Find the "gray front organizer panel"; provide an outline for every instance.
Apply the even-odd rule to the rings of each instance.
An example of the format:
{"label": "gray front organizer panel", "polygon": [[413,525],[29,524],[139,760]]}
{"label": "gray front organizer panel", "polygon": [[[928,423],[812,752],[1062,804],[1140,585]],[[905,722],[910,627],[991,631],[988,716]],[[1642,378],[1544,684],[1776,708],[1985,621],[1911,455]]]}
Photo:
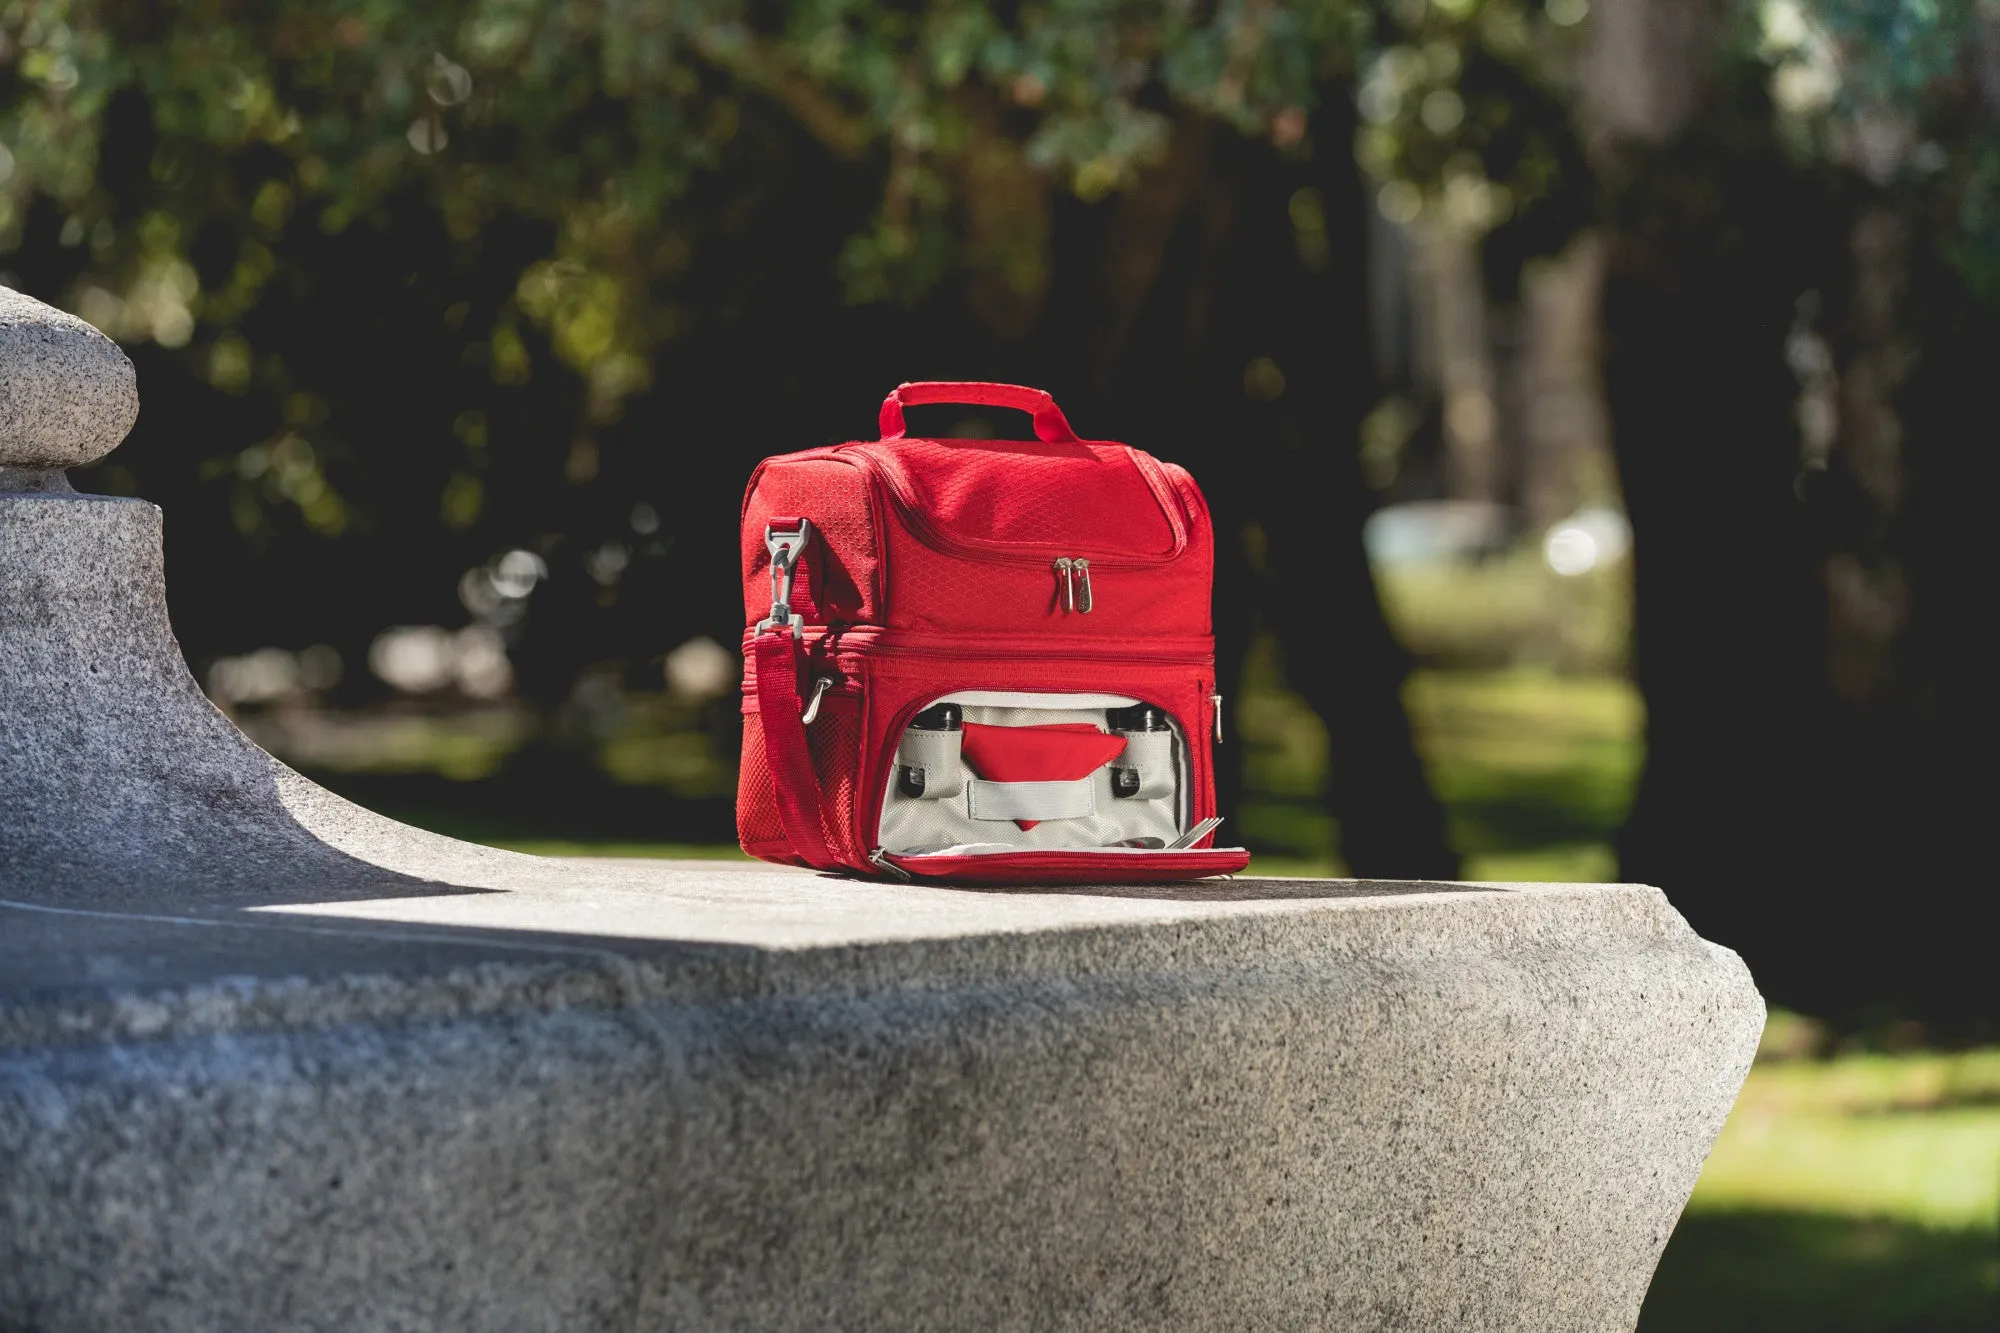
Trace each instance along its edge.
{"label": "gray front organizer panel", "polygon": [[[1080,849],[1104,847],[1131,838],[1156,837],[1171,843],[1182,831],[1186,765],[1184,737],[1171,719],[1174,782],[1168,794],[1157,798],[1117,798],[1112,791],[1111,766],[1100,767],[1089,779],[1094,786],[1094,814],[1075,818],[1046,820],[1025,831],[1016,822],[973,819],[971,811],[972,770],[960,759],[956,783],[928,783],[930,791],[952,790],[951,797],[911,799],[898,790],[896,764],[891,764],[877,843],[889,854],[973,843],[1004,843],[1027,849]],[[948,696],[932,702],[960,702],[966,722],[998,726],[1024,726],[1090,722],[1105,730],[1105,710],[1141,702],[1125,696],[1024,694],[980,691]],[[1031,699],[1040,705],[1061,701],[1061,706],[1006,706],[998,701],[1014,698]]]}

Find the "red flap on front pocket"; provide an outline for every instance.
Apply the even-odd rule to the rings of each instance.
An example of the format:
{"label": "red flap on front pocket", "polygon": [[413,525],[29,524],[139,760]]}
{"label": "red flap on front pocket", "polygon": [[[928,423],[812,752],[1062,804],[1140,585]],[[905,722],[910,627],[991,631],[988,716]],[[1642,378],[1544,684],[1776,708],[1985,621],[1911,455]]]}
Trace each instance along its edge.
{"label": "red flap on front pocket", "polygon": [[[967,722],[963,725],[962,755],[978,777],[994,782],[1039,782],[1076,781],[1087,777],[1122,753],[1127,743],[1123,737],[1106,733],[1087,723],[1010,727]],[[1040,821],[1016,820],[1023,830],[1033,828]]]}

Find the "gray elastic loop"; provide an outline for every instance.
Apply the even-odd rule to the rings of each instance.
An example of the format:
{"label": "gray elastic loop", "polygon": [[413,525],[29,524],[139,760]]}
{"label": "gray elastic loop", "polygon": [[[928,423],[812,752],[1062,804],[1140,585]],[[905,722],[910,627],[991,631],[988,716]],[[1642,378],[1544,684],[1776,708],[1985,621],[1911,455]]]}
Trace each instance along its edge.
{"label": "gray elastic loop", "polygon": [[901,767],[915,768],[924,770],[923,800],[958,797],[964,789],[965,771],[961,761],[962,731],[929,731],[912,728],[905,732],[899,747],[896,763]]}
{"label": "gray elastic loop", "polygon": [[1176,787],[1173,761],[1173,734],[1162,732],[1119,732],[1127,741],[1125,751],[1111,762],[1111,767],[1122,770],[1136,770],[1141,778],[1136,797],[1146,799],[1159,799],[1172,796]]}
{"label": "gray elastic loop", "polygon": [[1095,781],[1091,778],[1069,781],[994,782],[975,779],[971,784],[970,812],[972,819],[987,821],[1041,821],[1088,817],[1096,812]]}

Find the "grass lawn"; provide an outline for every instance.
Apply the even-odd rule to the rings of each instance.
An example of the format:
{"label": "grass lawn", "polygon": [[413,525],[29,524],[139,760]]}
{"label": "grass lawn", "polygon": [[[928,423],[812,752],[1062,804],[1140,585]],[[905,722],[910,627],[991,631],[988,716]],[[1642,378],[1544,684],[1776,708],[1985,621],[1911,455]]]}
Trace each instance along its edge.
{"label": "grass lawn", "polygon": [[1792,1333],[1957,1333],[2000,1329],[2000,1050],[1958,1054],[1860,1055],[1756,1065],[1661,1263],[1640,1325],[1641,1333]]}
{"label": "grass lawn", "polygon": [[[1464,854],[1466,878],[1497,881],[1597,881],[1616,878],[1611,839],[1625,811],[1642,759],[1643,707],[1635,689],[1624,678],[1514,670],[1414,672],[1406,689],[1406,703],[1430,777],[1446,809],[1453,844]],[[1237,729],[1246,751],[1246,798],[1240,833],[1260,853],[1251,873],[1321,875],[1346,873],[1338,856],[1338,828],[1323,804],[1328,762],[1324,729],[1303,702],[1280,685],[1279,670],[1264,648],[1250,666],[1250,690],[1237,713]]]}

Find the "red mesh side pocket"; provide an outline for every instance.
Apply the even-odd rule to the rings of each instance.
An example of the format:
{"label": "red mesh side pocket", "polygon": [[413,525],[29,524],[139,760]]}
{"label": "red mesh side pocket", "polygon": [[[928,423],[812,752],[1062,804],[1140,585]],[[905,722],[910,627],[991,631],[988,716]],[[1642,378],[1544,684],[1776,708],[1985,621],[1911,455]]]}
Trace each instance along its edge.
{"label": "red mesh side pocket", "polygon": [[804,864],[791,852],[776,801],[775,787],[765,750],[761,719],[755,712],[745,714],[736,811],[739,842],[747,854],[791,864]]}
{"label": "red mesh side pocket", "polygon": [[858,846],[854,831],[862,736],[859,701],[830,701],[807,731],[808,746],[821,794],[822,824],[828,847],[842,860],[856,867],[867,865],[866,848]]}
{"label": "red mesh side pocket", "polygon": [[[808,749],[819,788],[823,838],[836,857],[855,867],[866,866],[866,849],[858,846],[853,832],[862,736],[858,703],[852,700],[828,701],[807,732]],[[777,802],[774,780],[765,750],[761,718],[754,712],[744,715],[744,736],[738,783],[737,824],[740,842],[746,852],[759,858],[791,864],[806,864],[791,849]]]}

